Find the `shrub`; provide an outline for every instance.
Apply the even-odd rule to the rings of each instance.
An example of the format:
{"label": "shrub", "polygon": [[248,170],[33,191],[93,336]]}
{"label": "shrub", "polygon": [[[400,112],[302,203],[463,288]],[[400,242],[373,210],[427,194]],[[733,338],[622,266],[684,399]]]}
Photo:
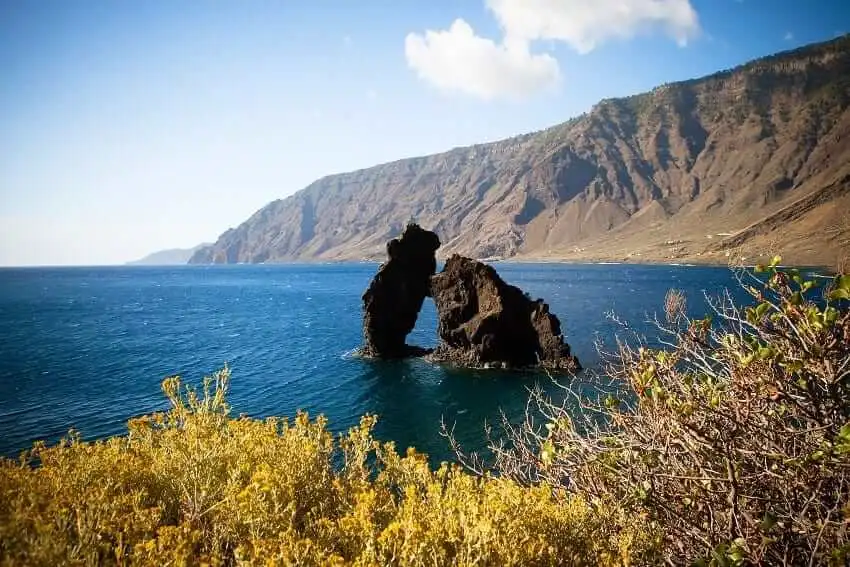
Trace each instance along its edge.
{"label": "shrub", "polygon": [[226,368],[205,379],[201,393],[182,386],[179,377],[167,378],[162,385],[172,409],[130,421],[128,435],[90,443],[73,434],[53,448],[39,443],[18,462],[4,460],[0,466],[0,563],[8,565],[109,564],[140,564],[419,565],[623,565],[653,562],[660,538],[640,520],[613,506],[588,502],[547,486],[523,487],[508,479],[473,476],[448,463],[432,471],[423,455],[411,449],[401,457],[391,443],[380,444],[371,437],[376,418],[368,415],[345,435],[334,438],[322,417],[312,420],[300,412],[294,420],[231,418],[225,401],[230,372]]}
{"label": "shrub", "polygon": [[[840,273],[825,290],[796,270],[782,271],[777,257],[769,266],[757,266],[755,275],[744,271],[739,279],[754,300],[752,306],[737,307],[727,294],[714,302],[713,316],[697,320],[686,318],[684,296],[676,291],[667,295],[667,321],[656,321],[666,338],[661,349],[619,342],[603,373],[590,377],[596,393],[592,398],[576,393],[569,405],[556,405],[536,391],[526,424],[518,426],[505,422],[507,441],[491,444],[497,469],[504,476],[526,485],[544,482],[590,501],[612,502],[636,516],[644,514],[665,532],[664,554],[669,562],[726,565],[747,563],[779,565],[848,564],[850,552],[847,524],[850,520],[850,370],[850,276]],[[459,456],[474,468],[480,468],[480,461]],[[545,426],[538,427],[534,418],[545,415]],[[570,392],[589,391],[572,384]]]}

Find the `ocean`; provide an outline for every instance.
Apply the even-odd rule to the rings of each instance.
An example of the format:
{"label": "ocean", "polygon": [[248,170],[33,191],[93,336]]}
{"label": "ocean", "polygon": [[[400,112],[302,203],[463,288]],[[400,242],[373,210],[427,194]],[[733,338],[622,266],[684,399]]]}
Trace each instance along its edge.
{"label": "ocean", "polygon": [[[128,418],[168,407],[159,385],[167,375],[178,374],[192,384],[227,362],[232,371],[230,402],[234,414],[293,416],[298,408],[329,417],[331,429],[342,431],[356,424],[364,413],[378,414],[377,437],[396,441],[400,449],[413,445],[437,461],[451,457],[447,443],[439,434],[441,418],[454,425],[457,437],[470,449],[482,448],[484,422],[496,423],[502,410],[511,418],[522,415],[531,385],[556,389],[545,375],[490,370],[470,371],[437,366],[420,360],[377,362],[353,356],[361,341],[361,296],[378,267],[375,263],[146,267],[0,268],[0,455],[14,456],[40,438],[53,443],[74,427],[88,440],[124,433]],[[595,340],[610,344],[621,328],[605,315],[612,312],[633,329],[653,338],[653,327],[646,322],[656,313],[663,314],[664,297],[669,288],[684,290],[692,316],[706,314],[705,292],[715,296],[726,287],[742,297],[732,271],[723,267],[495,263],[503,279],[548,302],[559,317],[567,340],[586,369],[599,364]],[[428,299],[408,343],[424,346],[436,345],[436,313]]]}

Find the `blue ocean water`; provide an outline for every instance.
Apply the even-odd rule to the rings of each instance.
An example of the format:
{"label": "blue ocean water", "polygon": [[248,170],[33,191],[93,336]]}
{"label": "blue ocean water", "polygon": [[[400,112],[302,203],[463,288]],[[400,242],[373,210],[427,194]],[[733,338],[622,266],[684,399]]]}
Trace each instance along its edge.
{"label": "blue ocean water", "polygon": [[[343,430],[355,424],[363,413],[379,414],[378,436],[404,447],[412,445],[438,459],[450,456],[445,440],[438,435],[440,420],[456,424],[456,435],[472,449],[483,444],[483,423],[498,421],[500,408],[513,417],[524,409],[528,388],[536,381],[549,385],[547,377],[496,371],[466,371],[436,366],[423,361],[375,362],[351,356],[361,342],[361,296],[378,266],[374,264],[299,265],[58,268],[0,269],[0,455],[13,456],[39,438],[54,442],[73,427],[89,439],[124,433],[127,418],[167,407],[159,385],[166,375],[179,374],[192,383],[227,362],[233,371],[230,401],[234,412],[254,416],[293,415],[298,408],[327,415],[334,430]],[[662,312],[665,292],[673,286],[686,292],[690,312],[698,316],[706,311],[703,294],[738,288],[728,268],[669,266],[529,264],[500,263],[495,266],[504,279],[545,300],[560,318],[568,341],[585,367],[598,363],[594,339],[610,340],[619,328],[605,316],[611,310],[638,329],[652,333],[645,322],[653,312]],[[436,344],[436,314],[428,299],[409,343],[430,346]]]}

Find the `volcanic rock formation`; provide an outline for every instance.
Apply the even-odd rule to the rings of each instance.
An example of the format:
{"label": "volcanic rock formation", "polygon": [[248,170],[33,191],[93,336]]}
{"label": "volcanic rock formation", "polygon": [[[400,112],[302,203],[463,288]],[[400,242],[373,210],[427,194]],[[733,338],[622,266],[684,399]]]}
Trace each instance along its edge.
{"label": "volcanic rock formation", "polygon": [[[457,255],[450,257],[441,273],[437,275],[435,254],[441,243],[436,234],[410,222],[399,238],[390,240],[387,245],[388,261],[382,264],[363,296],[365,346],[361,352],[367,357],[389,359],[428,355],[435,361],[474,367],[488,366],[516,368],[537,366],[573,372],[581,367],[564,341],[559,320],[542,300],[533,300],[519,289],[504,282],[491,266]],[[413,329],[426,296],[433,296],[438,314],[438,331],[441,341],[435,352],[406,344],[406,337]]]}
{"label": "volcanic rock formation", "polygon": [[390,240],[387,245],[388,261],[382,264],[363,297],[364,307],[364,329],[365,343],[364,354],[371,357],[388,359],[423,355],[429,351],[406,344],[406,337],[413,329],[424,300],[430,293],[429,282],[436,269],[435,251],[441,246],[436,234],[411,223],[406,228],[399,238]]}
{"label": "volcanic rock formation", "polygon": [[578,361],[571,353],[569,345],[564,342],[559,320],[542,300],[533,300],[519,288],[505,283],[491,266],[454,254],[448,260],[442,272],[431,278],[431,292],[439,317],[438,331],[441,342],[431,357],[435,360],[468,366],[527,367],[536,366],[573,372],[581,368]]}

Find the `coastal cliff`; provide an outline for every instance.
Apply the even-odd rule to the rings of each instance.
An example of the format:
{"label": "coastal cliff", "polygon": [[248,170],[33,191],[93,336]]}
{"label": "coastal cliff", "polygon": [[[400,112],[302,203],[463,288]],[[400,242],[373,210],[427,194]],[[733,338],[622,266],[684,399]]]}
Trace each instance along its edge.
{"label": "coastal cliff", "polygon": [[442,259],[456,253],[475,258],[725,262],[729,256],[749,257],[779,251],[789,262],[832,263],[850,246],[850,87],[850,35],[838,39],[765,58],[703,78],[665,85],[633,97],[603,100],[586,114],[540,132],[326,177],[289,197],[269,203],[242,224],[223,233],[215,243],[196,252],[189,263],[248,263],[381,258],[386,241],[398,235],[411,217],[443,237]]}

